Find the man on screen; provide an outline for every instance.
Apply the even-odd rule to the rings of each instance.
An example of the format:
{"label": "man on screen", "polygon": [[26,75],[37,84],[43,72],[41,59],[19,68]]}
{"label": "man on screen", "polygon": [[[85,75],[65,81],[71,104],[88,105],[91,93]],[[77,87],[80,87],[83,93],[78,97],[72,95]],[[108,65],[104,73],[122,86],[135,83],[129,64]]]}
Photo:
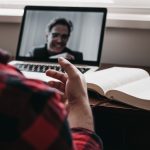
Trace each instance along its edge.
{"label": "man on screen", "polygon": [[29,52],[27,56],[30,56],[39,59],[46,60],[50,58],[56,58],[62,56],[66,58],[66,59],[73,60],[82,60],[83,58],[83,56],[81,52],[73,51],[66,47],[68,41],[73,27],[72,22],[67,20],[68,19],[62,18],[55,18],[48,24],[46,32],[46,41],[45,45],[41,47],[35,48],[31,51]]}

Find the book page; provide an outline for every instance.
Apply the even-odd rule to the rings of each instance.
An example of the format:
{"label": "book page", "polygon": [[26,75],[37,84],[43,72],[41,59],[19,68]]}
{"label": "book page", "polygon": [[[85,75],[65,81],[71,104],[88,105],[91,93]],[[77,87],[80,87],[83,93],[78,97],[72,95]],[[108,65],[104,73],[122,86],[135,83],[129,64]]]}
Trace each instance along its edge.
{"label": "book page", "polygon": [[149,77],[142,79],[125,85],[114,89],[115,90],[111,90],[107,92],[106,96],[111,99],[117,100],[121,102],[141,108],[145,109],[150,110],[150,77]]}
{"label": "book page", "polygon": [[56,59],[60,57],[62,57],[66,58],[67,54],[66,52],[58,54],[48,57],[51,59],[51,58]]}
{"label": "book page", "polygon": [[87,83],[91,83],[95,84],[99,86],[103,89],[104,93],[105,93],[110,90],[128,83],[133,82],[140,79],[144,78],[149,77],[149,75],[145,70],[137,68],[119,67],[114,67],[106,69],[91,73],[87,74],[85,74],[85,78]]}
{"label": "book page", "polygon": [[116,88],[112,91],[119,91],[123,93],[125,93],[131,96],[141,99],[146,99],[150,101],[150,77],[146,78],[130,83],[123,86],[121,86],[117,88]]}

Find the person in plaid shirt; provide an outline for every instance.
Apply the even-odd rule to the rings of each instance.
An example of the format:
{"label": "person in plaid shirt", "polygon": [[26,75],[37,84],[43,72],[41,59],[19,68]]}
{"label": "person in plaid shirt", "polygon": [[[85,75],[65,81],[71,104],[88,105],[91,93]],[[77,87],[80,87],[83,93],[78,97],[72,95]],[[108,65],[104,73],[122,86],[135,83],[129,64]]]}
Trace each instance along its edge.
{"label": "person in plaid shirt", "polygon": [[[63,69],[64,69],[66,73],[63,73],[52,70],[48,70],[45,74],[58,80],[54,81],[49,81],[47,84],[39,80],[29,79],[25,78],[21,72],[14,67],[7,64],[9,57],[7,53],[1,50],[0,51],[0,149],[5,150],[32,150],[30,149],[44,150],[48,149],[53,150],[99,150],[103,149],[101,138],[96,135],[94,131],[94,126],[92,114],[88,99],[86,83],[83,75],[79,72],[77,68],[64,58],[59,58],[58,62]],[[65,98],[68,101],[64,101]]]}

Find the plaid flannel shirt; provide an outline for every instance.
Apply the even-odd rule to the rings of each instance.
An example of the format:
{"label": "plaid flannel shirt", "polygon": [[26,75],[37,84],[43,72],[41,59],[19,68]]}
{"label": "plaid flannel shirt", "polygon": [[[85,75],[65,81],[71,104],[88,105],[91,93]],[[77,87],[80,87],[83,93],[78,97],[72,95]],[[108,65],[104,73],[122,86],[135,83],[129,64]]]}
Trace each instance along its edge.
{"label": "plaid flannel shirt", "polygon": [[81,128],[76,128],[70,129],[67,120],[67,113],[64,106],[61,102],[61,98],[59,94],[56,89],[52,89],[45,83],[39,80],[27,79],[22,75],[20,71],[15,68],[11,66],[2,64],[0,62],[0,149],[5,150],[28,150],[32,149],[43,150],[49,149],[54,150],[102,150],[102,143],[99,137],[93,132],[89,130]]}

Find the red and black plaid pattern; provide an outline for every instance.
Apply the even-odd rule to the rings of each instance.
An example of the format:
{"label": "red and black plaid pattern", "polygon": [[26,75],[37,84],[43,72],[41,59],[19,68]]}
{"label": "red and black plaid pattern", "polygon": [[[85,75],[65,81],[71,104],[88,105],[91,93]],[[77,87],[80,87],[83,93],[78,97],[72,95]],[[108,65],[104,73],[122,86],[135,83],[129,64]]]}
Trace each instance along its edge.
{"label": "red and black plaid pattern", "polygon": [[43,150],[49,149],[54,150],[70,150],[77,149],[84,150],[82,149],[91,150],[98,150],[101,146],[101,142],[96,136],[93,132],[82,129],[73,129],[73,137],[68,126],[67,118],[67,114],[64,106],[61,102],[61,98],[57,91],[49,87],[48,85],[41,81],[37,80],[26,79],[17,69],[8,65],[0,64],[0,149],[5,150],[28,150],[32,149]]}
{"label": "red and black plaid pattern", "polygon": [[101,150],[103,149],[103,145],[101,140],[100,137],[99,137],[95,134],[93,134],[93,132],[87,129],[81,128],[72,128],[72,136],[74,140],[73,142],[75,143],[73,144],[77,146],[79,150]]}

